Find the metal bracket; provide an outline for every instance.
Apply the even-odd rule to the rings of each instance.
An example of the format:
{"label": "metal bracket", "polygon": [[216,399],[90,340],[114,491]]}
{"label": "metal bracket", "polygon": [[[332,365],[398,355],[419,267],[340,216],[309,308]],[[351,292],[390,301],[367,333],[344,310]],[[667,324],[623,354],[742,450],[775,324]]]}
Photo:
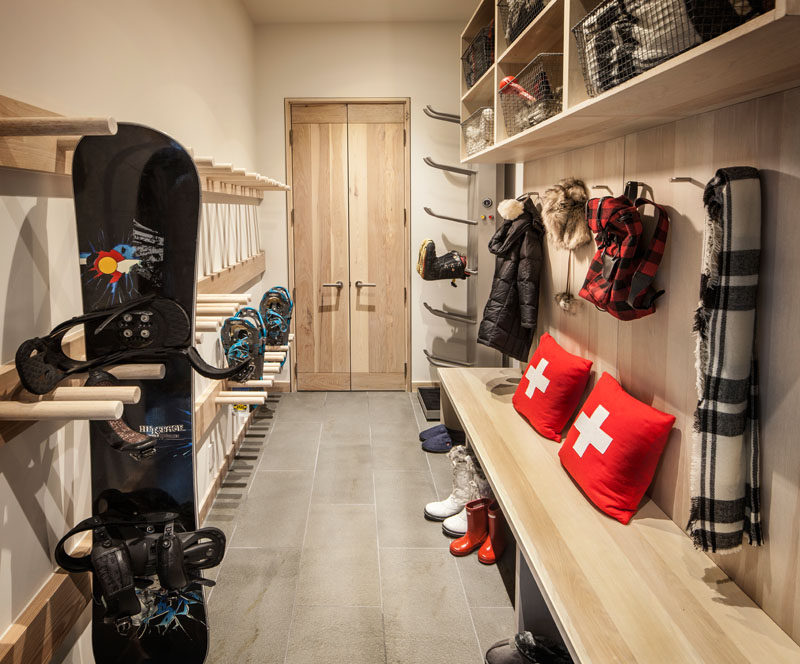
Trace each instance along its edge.
{"label": "metal bracket", "polygon": [[430,207],[424,207],[425,212],[431,216],[438,218],[457,222],[469,225],[478,225],[478,221],[474,220],[465,219],[452,217],[438,214],[432,211]]}
{"label": "metal bracket", "polygon": [[458,115],[436,111],[430,105],[426,105],[423,111],[426,115],[434,119],[454,123],[460,124],[460,119]]}
{"label": "metal bracket", "polygon": [[477,324],[477,320],[476,318],[461,314],[447,312],[441,309],[431,307],[427,302],[423,302],[423,306],[432,314],[441,318],[471,325]]}
{"label": "metal bracket", "polygon": [[451,166],[445,165],[435,162],[429,157],[424,157],[423,160],[426,164],[434,168],[442,170],[448,172],[452,172],[458,174],[470,176],[474,176],[477,172],[472,170]]}
{"label": "metal bracket", "polygon": [[462,362],[438,357],[430,353],[427,349],[423,349],[423,351],[430,364],[437,367],[447,368],[468,367],[474,366],[474,363],[470,362]]}

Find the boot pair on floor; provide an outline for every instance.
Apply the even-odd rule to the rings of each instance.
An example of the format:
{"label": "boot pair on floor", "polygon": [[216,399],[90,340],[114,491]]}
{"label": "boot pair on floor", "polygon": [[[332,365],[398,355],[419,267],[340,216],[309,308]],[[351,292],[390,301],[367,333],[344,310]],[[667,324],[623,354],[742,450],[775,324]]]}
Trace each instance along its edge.
{"label": "boot pair on floor", "polygon": [[497,501],[489,498],[482,498],[466,504],[467,530],[465,534],[451,543],[449,548],[452,555],[460,557],[466,556],[479,547],[478,560],[483,564],[494,564],[502,555],[506,547],[504,517]]}
{"label": "boot pair on floor", "polygon": [[480,547],[479,560],[487,564],[493,564],[505,548],[503,515],[492,495],[490,486],[474,457],[464,445],[453,448],[448,454],[453,466],[453,490],[445,500],[428,503],[424,511],[425,519],[433,521],[442,521],[442,533],[457,540],[450,545],[452,555],[463,556]]}

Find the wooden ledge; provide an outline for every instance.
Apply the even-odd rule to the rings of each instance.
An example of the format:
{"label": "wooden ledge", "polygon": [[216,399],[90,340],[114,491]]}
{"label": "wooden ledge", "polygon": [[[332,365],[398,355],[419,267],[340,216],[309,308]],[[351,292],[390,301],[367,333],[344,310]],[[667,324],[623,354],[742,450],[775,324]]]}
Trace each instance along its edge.
{"label": "wooden ledge", "polygon": [[221,271],[216,274],[202,278],[197,283],[197,293],[231,293],[239,291],[247,284],[262,275],[266,268],[264,251],[256,255]]}
{"label": "wooden ledge", "polygon": [[596,510],[563,469],[557,455],[559,445],[538,435],[514,409],[511,400],[521,373],[512,369],[457,369],[440,369],[443,420],[450,426],[457,417],[478,457],[553,618],[576,659],[580,663],[637,662],[704,662],[726,664],[733,662],[800,662],[800,648],[705,554],[695,549],[689,537],[648,498],[627,527]]}

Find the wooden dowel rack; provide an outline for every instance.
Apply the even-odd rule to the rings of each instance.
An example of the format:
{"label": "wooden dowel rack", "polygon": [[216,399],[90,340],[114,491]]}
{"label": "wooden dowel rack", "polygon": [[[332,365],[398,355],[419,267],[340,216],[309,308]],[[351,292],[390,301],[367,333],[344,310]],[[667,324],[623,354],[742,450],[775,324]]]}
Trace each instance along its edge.
{"label": "wooden dowel rack", "polygon": [[65,386],[56,388],[49,393],[39,397],[39,401],[96,401],[117,400],[125,404],[131,404],[138,403],[141,397],[141,389],[137,386]]}
{"label": "wooden dowel rack", "polygon": [[218,405],[233,405],[237,404],[246,405],[263,405],[266,401],[266,396],[262,394],[258,396],[254,396],[232,397],[228,396],[224,397],[216,397],[214,402]]}
{"label": "wooden dowel rack", "polygon": [[196,300],[198,305],[209,303],[213,304],[222,303],[228,303],[245,304],[251,301],[252,297],[249,293],[244,293],[240,294],[236,293],[223,294],[201,293],[197,293]]}
{"label": "wooden dowel rack", "polygon": [[245,381],[242,385],[246,387],[259,387],[268,388],[273,386],[273,380],[269,379],[254,379]]}
{"label": "wooden dowel rack", "polygon": [[114,118],[108,117],[101,118],[97,117],[62,117],[58,116],[30,117],[6,117],[0,118],[0,136],[74,136],[97,135],[114,135],[117,131],[117,124]]}
{"label": "wooden dowel rack", "polygon": [[105,370],[119,380],[160,380],[164,378],[166,374],[166,366],[162,363],[156,363],[152,364],[136,364],[112,365]]}
{"label": "wooden dowel rack", "polygon": [[115,399],[105,401],[38,401],[30,403],[15,401],[0,401],[0,420],[20,421],[43,420],[114,420],[122,417],[123,409],[123,402]]}

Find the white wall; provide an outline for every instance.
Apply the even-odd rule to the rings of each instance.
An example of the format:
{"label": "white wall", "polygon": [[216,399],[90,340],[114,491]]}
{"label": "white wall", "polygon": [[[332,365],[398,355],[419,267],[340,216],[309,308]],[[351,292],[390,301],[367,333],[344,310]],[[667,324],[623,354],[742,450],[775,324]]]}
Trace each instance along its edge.
{"label": "white wall", "polygon": [[[285,175],[284,120],[284,97],[411,97],[411,254],[408,258],[411,274],[412,350],[412,380],[430,381],[436,378],[421,351],[437,338],[450,339],[457,333],[457,343],[447,344],[456,360],[464,353],[463,332],[428,314],[421,305],[424,298],[436,307],[444,303],[464,309],[466,302],[466,287],[452,288],[448,282],[423,282],[414,270],[418,247],[425,238],[434,239],[439,254],[445,249],[466,249],[466,227],[430,217],[422,209],[428,205],[438,212],[458,216],[466,215],[467,198],[466,177],[449,175],[426,166],[421,159],[427,155],[439,162],[458,164],[459,126],[425,117],[422,110],[427,103],[440,110],[457,114],[459,107],[459,36],[462,26],[452,23],[416,23],[277,25],[259,27],[256,32],[256,113],[258,168],[265,174],[281,178]],[[268,243],[266,284],[288,283],[285,197],[267,194],[261,208]]]}
{"label": "white wall", "polygon": [[[199,3],[192,0],[82,0],[78,2],[0,0],[0,94],[65,114],[104,115],[154,126],[199,152],[249,168],[254,168],[254,37],[252,24],[237,0],[217,0]],[[72,423],[65,426],[38,424],[0,449],[0,634],[4,631],[52,573],[52,548],[70,525],[87,516],[90,510],[88,432],[86,424]],[[47,333],[53,325],[81,311],[73,203],[70,198],[50,198],[51,177],[0,169],[0,339],[0,362],[11,362],[18,343],[27,337]],[[202,446],[200,472],[212,473],[208,458],[218,459],[217,440]],[[71,662],[91,661],[91,650],[85,647],[66,655]],[[208,477],[199,476],[200,492],[208,486]]]}

